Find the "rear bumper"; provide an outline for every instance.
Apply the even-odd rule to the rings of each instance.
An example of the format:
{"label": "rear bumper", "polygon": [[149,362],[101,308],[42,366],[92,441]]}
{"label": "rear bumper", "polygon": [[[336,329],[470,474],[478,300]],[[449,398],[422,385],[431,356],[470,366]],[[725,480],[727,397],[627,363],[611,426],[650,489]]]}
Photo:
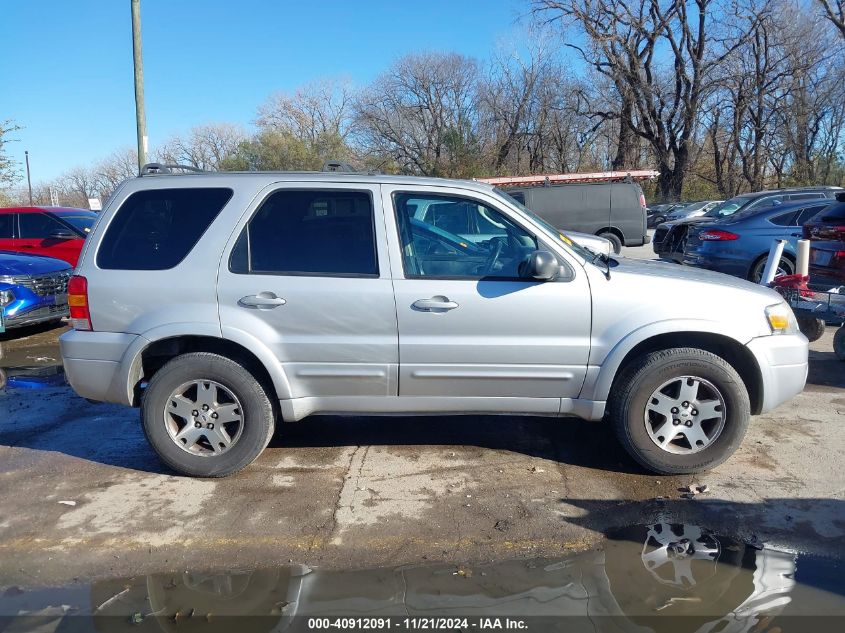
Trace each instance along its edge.
{"label": "rear bumper", "polygon": [[132,398],[127,387],[123,362],[126,352],[139,336],[131,334],[99,332],[70,331],[60,336],[60,347],[67,380],[78,395],[93,400],[132,405]]}
{"label": "rear bumper", "polygon": [[684,254],[682,262],[686,265],[707,269],[743,278],[747,276],[748,268],[749,264],[747,259],[736,259],[729,257],[722,257],[711,254],[693,251]]}
{"label": "rear bumper", "polygon": [[746,345],[756,359],[761,374],[763,391],[761,414],[770,411],[803,391],[808,373],[808,341],[801,333],[785,335],[772,335],[753,339]]}

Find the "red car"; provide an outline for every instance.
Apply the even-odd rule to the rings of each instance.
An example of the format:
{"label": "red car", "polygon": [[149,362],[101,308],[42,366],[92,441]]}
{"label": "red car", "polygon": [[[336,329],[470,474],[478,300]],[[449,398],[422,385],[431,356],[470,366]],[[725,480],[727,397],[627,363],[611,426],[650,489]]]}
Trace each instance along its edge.
{"label": "red car", "polygon": [[93,211],[75,208],[55,207],[12,207],[0,209],[0,251],[8,251],[22,253],[43,255],[66,261],[75,267],[85,240],[97,216]]}
{"label": "red car", "polygon": [[824,211],[803,225],[803,238],[811,240],[811,248],[809,262],[810,281],[815,285],[828,285],[837,286],[845,284],[845,194],[841,193],[836,196],[837,202],[830,206]]}

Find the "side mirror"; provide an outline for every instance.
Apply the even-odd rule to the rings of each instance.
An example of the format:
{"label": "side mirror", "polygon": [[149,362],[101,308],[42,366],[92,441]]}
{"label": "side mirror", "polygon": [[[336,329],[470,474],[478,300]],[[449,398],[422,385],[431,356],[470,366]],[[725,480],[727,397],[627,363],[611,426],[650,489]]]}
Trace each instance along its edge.
{"label": "side mirror", "polygon": [[558,275],[560,265],[554,254],[548,251],[542,250],[538,250],[531,253],[520,267],[520,273],[522,277],[534,279],[540,281],[553,281]]}
{"label": "side mirror", "polygon": [[68,230],[64,229],[57,229],[50,233],[49,238],[57,240],[66,240],[77,239],[78,236]]}

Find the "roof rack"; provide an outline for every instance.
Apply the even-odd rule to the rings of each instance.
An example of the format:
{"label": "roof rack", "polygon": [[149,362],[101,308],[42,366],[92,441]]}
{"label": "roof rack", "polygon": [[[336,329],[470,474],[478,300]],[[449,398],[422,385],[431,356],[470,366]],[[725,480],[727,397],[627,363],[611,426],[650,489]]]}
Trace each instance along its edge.
{"label": "roof rack", "polygon": [[349,163],[341,161],[333,161],[329,160],[324,163],[321,169],[322,172],[334,172],[357,173],[358,171]]}
{"label": "roof rack", "polygon": [[557,174],[526,176],[500,177],[490,178],[476,178],[475,180],[496,186],[503,187],[530,186],[550,186],[554,184],[574,183],[611,182],[635,182],[652,179],[660,175],[660,171],[650,170],[633,170],[631,171],[618,171],[591,173]]}
{"label": "roof rack", "polygon": [[141,168],[140,175],[173,174],[174,170],[195,173],[205,173],[205,170],[193,166],[176,164],[152,163],[147,163]]}

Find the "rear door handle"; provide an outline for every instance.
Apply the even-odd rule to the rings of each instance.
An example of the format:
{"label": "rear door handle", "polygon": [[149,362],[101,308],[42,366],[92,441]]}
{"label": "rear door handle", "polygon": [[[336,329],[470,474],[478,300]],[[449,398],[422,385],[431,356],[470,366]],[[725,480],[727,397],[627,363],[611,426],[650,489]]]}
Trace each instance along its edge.
{"label": "rear door handle", "polygon": [[421,311],[448,311],[459,307],[458,303],[451,301],[446,296],[435,296],[429,299],[419,299],[412,304],[412,307]]}
{"label": "rear door handle", "polygon": [[243,307],[259,309],[271,309],[285,304],[286,300],[276,295],[272,292],[265,291],[254,295],[243,296],[237,303]]}

